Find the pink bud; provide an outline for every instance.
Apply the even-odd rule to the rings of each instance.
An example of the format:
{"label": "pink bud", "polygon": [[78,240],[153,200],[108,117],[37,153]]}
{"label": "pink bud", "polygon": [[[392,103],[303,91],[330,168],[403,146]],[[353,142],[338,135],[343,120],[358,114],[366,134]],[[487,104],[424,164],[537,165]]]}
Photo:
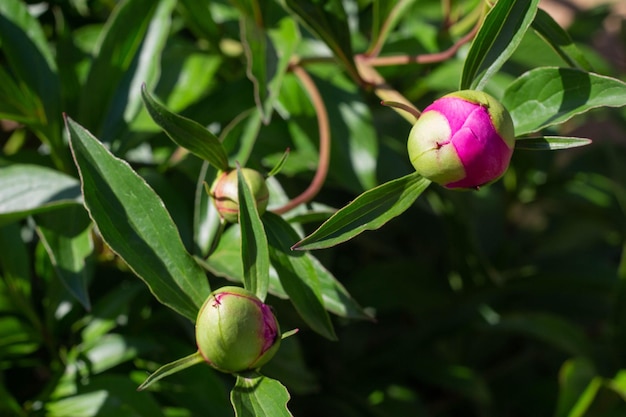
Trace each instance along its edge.
{"label": "pink bud", "polygon": [[501,177],[508,167],[513,152],[515,140],[513,122],[507,110],[492,96],[480,91],[463,90],[446,95],[426,107],[410,132],[407,146],[410,160],[416,171],[426,178],[451,189],[477,188],[490,183]]}

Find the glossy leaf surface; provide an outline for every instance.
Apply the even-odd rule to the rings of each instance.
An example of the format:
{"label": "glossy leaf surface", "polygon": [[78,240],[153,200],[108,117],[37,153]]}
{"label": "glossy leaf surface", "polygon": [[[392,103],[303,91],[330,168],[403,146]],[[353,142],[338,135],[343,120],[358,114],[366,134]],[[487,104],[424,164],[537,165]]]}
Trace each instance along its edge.
{"label": "glossy leaf surface", "polygon": [[365,192],[336,213],[311,234],[293,245],[294,249],[302,250],[321,249],[331,247],[346,241],[367,230],[376,230],[395,217],[399,215],[409,208],[431,182],[418,174],[413,173],[401,178],[393,180]]}
{"label": "glossy leaf surface", "polygon": [[528,71],[509,85],[501,101],[510,113],[514,123],[516,136],[538,131],[549,126],[565,122],[576,115],[601,106],[610,107],[620,107],[626,105],[626,83],[614,78],[569,68],[543,67]]}
{"label": "glossy leaf surface", "polygon": [[155,296],[164,304],[190,319],[195,320],[198,310],[210,291],[204,272],[185,249],[175,226],[158,195],[134,172],[126,162],[115,157],[91,134],[71,119],[66,119],[74,157],[81,176],[82,189],[86,207],[104,239],[111,247],[149,287]]}

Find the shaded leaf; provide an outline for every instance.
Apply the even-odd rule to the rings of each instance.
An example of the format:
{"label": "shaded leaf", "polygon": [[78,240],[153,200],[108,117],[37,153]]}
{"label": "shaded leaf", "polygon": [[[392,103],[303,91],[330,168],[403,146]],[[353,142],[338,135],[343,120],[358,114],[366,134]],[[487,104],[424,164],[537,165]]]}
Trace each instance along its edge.
{"label": "shaded leaf", "polygon": [[101,33],[93,53],[95,57],[90,67],[80,100],[80,112],[78,118],[83,126],[99,134],[104,142],[111,142],[139,112],[141,99],[137,93],[142,83],[148,82],[154,83],[158,75],[160,64],[160,54],[168,37],[172,11],[176,2],[172,0],[126,0],[117,4]]}
{"label": "shaded leaf", "polygon": [[228,161],[227,156],[218,138],[204,127],[192,120],[183,117],[171,112],[154,100],[148,92],[145,85],[142,88],[142,95],[145,104],[150,115],[156,124],[160,126],[173,141],[178,145],[187,149],[194,154],[210,163],[220,170],[224,170],[228,169]]}
{"label": "shaded leaf", "polygon": [[365,192],[337,212],[310,235],[293,245],[293,249],[302,250],[321,249],[331,247],[344,242],[367,230],[376,230],[395,217],[406,211],[427,187],[431,182],[415,172],[401,178],[393,180]]}
{"label": "shaded leaf", "polygon": [[500,69],[504,63],[513,53],[523,38],[526,31],[533,21],[539,0],[498,0],[486,16],[473,42],[466,58],[461,79],[460,89],[467,89],[482,90],[490,77]]}
{"label": "shaded leaf", "polygon": [[278,274],[283,287],[293,305],[305,322],[314,330],[323,336],[331,340],[336,340],[336,336],[330,319],[324,307],[319,280],[312,262],[305,254],[291,251],[290,246],[300,238],[289,224],[279,216],[272,213],[266,213],[262,219],[264,223],[270,249],[270,256],[272,263]]}
{"label": "shaded leaf", "polygon": [[254,84],[255,99],[264,123],[268,123],[280,90],[283,77],[287,70],[293,54],[300,40],[300,33],[294,20],[289,16],[284,16],[283,10],[275,10],[276,6],[274,2],[254,0],[250,2],[236,2],[242,10],[240,21],[241,32],[247,60],[248,76]]}
{"label": "shaded leaf", "polygon": [[59,278],[69,291],[87,310],[92,309],[87,291],[87,285],[92,273],[90,258],[93,251],[93,243],[91,235],[91,222],[84,208],[78,205],[74,205],[57,210],[37,215],[36,220],[38,232]]}
{"label": "shaded leaf", "polygon": [[404,12],[413,4],[414,0],[401,0],[393,2],[386,0],[373,0],[373,11],[372,34],[371,33],[372,42],[366,54],[376,56],[381,50],[388,36],[391,31],[402,17]]}
{"label": "shaded leaf", "polygon": [[[0,39],[2,46],[3,57],[7,62],[15,82],[2,70],[0,78],[8,82],[10,87],[3,85],[0,90],[3,96],[1,102],[7,101],[16,103],[10,108],[19,115],[24,117],[31,123],[35,123],[34,127],[36,131],[44,134],[44,139],[48,140],[54,153],[63,147],[60,118],[61,110],[61,96],[56,64],[45,34],[37,19],[30,14],[25,3],[18,0],[5,0],[0,3]],[[0,106],[1,111],[7,111],[3,102]]]}
{"label": "shaded leaf", "polygon": [[526,72],[509,85],[504,94],[502,102],[510,113],[514,123],[516,136],[518,136],[537,131],[546,127],[562,123],[574,116],[598,107],[620,107],[626,105],[626,83],[613,78],[570,68],[541,67]]}
{"label": "shaded leaf", "polygon": [[524,137],[516,138],[515,146],[515,150],[557,150],[566,149],[583,146],[591,144],[592,140],[585,138],[572,137],[552,136],[540,136],[534,137]]}
{"label": "shaded leaf", "polygon": [[286,388],[278,381],[256,373],[238,374],[236,382],[231,392],[231,402],[235,410],[236,417],[271,417],[292,416],[287,407],[290,396]]}
{"label": "shaded leaf", "polygon": [[354,80],[361,80],[352,57],[354,56],[351,41],[350,31],[345,10],[340,0],[281,0],[281,3],[290,11],[298,17],[311,32],[325,42],[351,75]]}
{"label": "shaded leaf", "polygon": [[532,24],[532,28],[541,36],[568,65],[587,71],[592,71],[592,67],[566,31],[547,13],[541,9],[538,9]]}
{"label": "shaded leaf", "polygon": [[81,177],[82,189],[86,207],[104,239],[109,245],[149,287],[159,301],[194,321],[198,310],[210,292],[205,274],[182,244],[180,236],[169,214],[158,196],[130,167],[126,162],[115,157],[91,134],[68,117],[67,124],[71,147]]}
{"label": "shaded leaf", "polygon": [[249,291],[253,293],[260,299],[264,301],[266,297],[269,283],[269,270],[270,266],[268,245],[265,231],[257,210],[255,198],[254,198],[239,166],[238,165],[237,170],[239,209],[239,222],[241,229],[241,256],[243,268],[243,279],[244,287]]}

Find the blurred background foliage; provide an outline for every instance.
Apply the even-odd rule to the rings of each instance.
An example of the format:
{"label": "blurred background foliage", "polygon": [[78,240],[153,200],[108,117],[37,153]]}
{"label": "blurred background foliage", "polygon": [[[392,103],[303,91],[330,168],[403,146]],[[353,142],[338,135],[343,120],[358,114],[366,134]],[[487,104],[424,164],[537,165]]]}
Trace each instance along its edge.
{"label": "blurred background foliage", "polygon": [[[84,210],[44,211],[46,202],[63,205],[79,198],[77,176],[64,136],[61,113],[65,112],[101,139],[114,154],[127,160],[162,197],[189,251],[199,253],[194,229],[193,204],[201,162],[176,148],[150,119],[141,104],[139,86],[144,81],[169,108],[203,124],[222,137],[230,151],[248,159],[247,165],[267,173],[289,146],[291,154],[277,180],[286,194],[293,196],[308,186],[316,168],[318,139],[315,112],[294,74],[286,73],[268,124],[255,109],[255,87],[246,75],[246,47],[241,41],[239,2],[70,0],[42,2],[7,1],[0,5],[0,83],[2,119],[0,177],[27,164],[31,170],[47,170],[52,195],[15,210],[17,198],[5,182],[0,193],[0,416],[229,416],[233,413],[227,396],[234,379],[205,367],[194,367],[160,381],[150,392],[136,392],[136,387],[161,364],[186,355],[194,348],[193,325],[158,303],[131,271],[96,236],[79,269],[63,284],[46,244],[57,227],[69,232],[68,217],[78,233],[91,233]],[[626,167],[626,110],[602,108],[548,130],[553,134],[593,138],[592,146],[560,152],[515,152],[510,169],[500,182],[476,192],[453,192],[432,185],[413,207],[378,231],[368,232],[340,246],[314,253],[376,321],[333,318],[339,341],[327,341],[307,328],[287,301],[269,297],[284,329],[300,327],[298,335],[285,340],[278,355],[263,370],[287,386],[292,397],[288,406],[295,416],[373,416],[616,417],[626,415]],[[296,49],[320,90],[331,118],[332,150],[327,182],[315,200],[317,207],[340,208],[364,190],[411,172],[404,145],[410,126],[333,61],[327,45],[302,29]],[[592,5],[544,2],[539,5],[559,17],[597,72],[626,81],[626,19],[621,2]],[[438,0],[415,0],[409,4],[382,49],[382,54],[423,54],[443,51],[471,29],[476,1],[451,1],[449,14]],[[467,46],[447,61],[378,68],[386,80],[419,108],[457,88]],[[486,88],[498,98],[507,84],[527,69],[563,62],[530,31],[512,58]],[[372,35],[372,0],[345,0],[350,40],[354,53],[365,52]],[[28,4],[20,28],[2,16],[18,4]],[[210,276],[213,289],[229,281]],[[309,233],[318,222],[303,225]]]}

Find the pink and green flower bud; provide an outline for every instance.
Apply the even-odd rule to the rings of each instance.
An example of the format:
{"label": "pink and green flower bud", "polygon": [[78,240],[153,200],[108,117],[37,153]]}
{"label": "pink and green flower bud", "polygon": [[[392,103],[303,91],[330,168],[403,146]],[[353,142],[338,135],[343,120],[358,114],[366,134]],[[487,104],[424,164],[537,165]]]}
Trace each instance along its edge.
{"label": "pink and green flower bud", "polygon": [[[238,189],[237,170],[233,170],[220,173],[212,186],[211,193],[215,205],[221,217],[231,223],[237,223],[239,215],[239,200]],[[269,191],[264,178],[258,171],[247,168],[242,168],[242,174],[255,200],[259,215],[263,214],[267,207],[269,196]]]}
{"label": "pink and green flower bud", "polygon": [[221,288],[210,295],[200,309],[196,323],[196,342],[200,353],[206,362],[218,370],[229,373],[241,372],[260,368],[274,356],[280,345],[281,335],[278,323],[271,309],[252,293],[240,287],[229,286]]}
{"label": "pink and green flower bud", "polygon": [[426,107],[410,132],[407,146],[410,160],[416,171],[424,177],[451,189],[475,189],[499,179],[508,168],[514,147],[515,141],[513,122],[507,110],[492,96],[480,91],[463,90],[442,97]]}

